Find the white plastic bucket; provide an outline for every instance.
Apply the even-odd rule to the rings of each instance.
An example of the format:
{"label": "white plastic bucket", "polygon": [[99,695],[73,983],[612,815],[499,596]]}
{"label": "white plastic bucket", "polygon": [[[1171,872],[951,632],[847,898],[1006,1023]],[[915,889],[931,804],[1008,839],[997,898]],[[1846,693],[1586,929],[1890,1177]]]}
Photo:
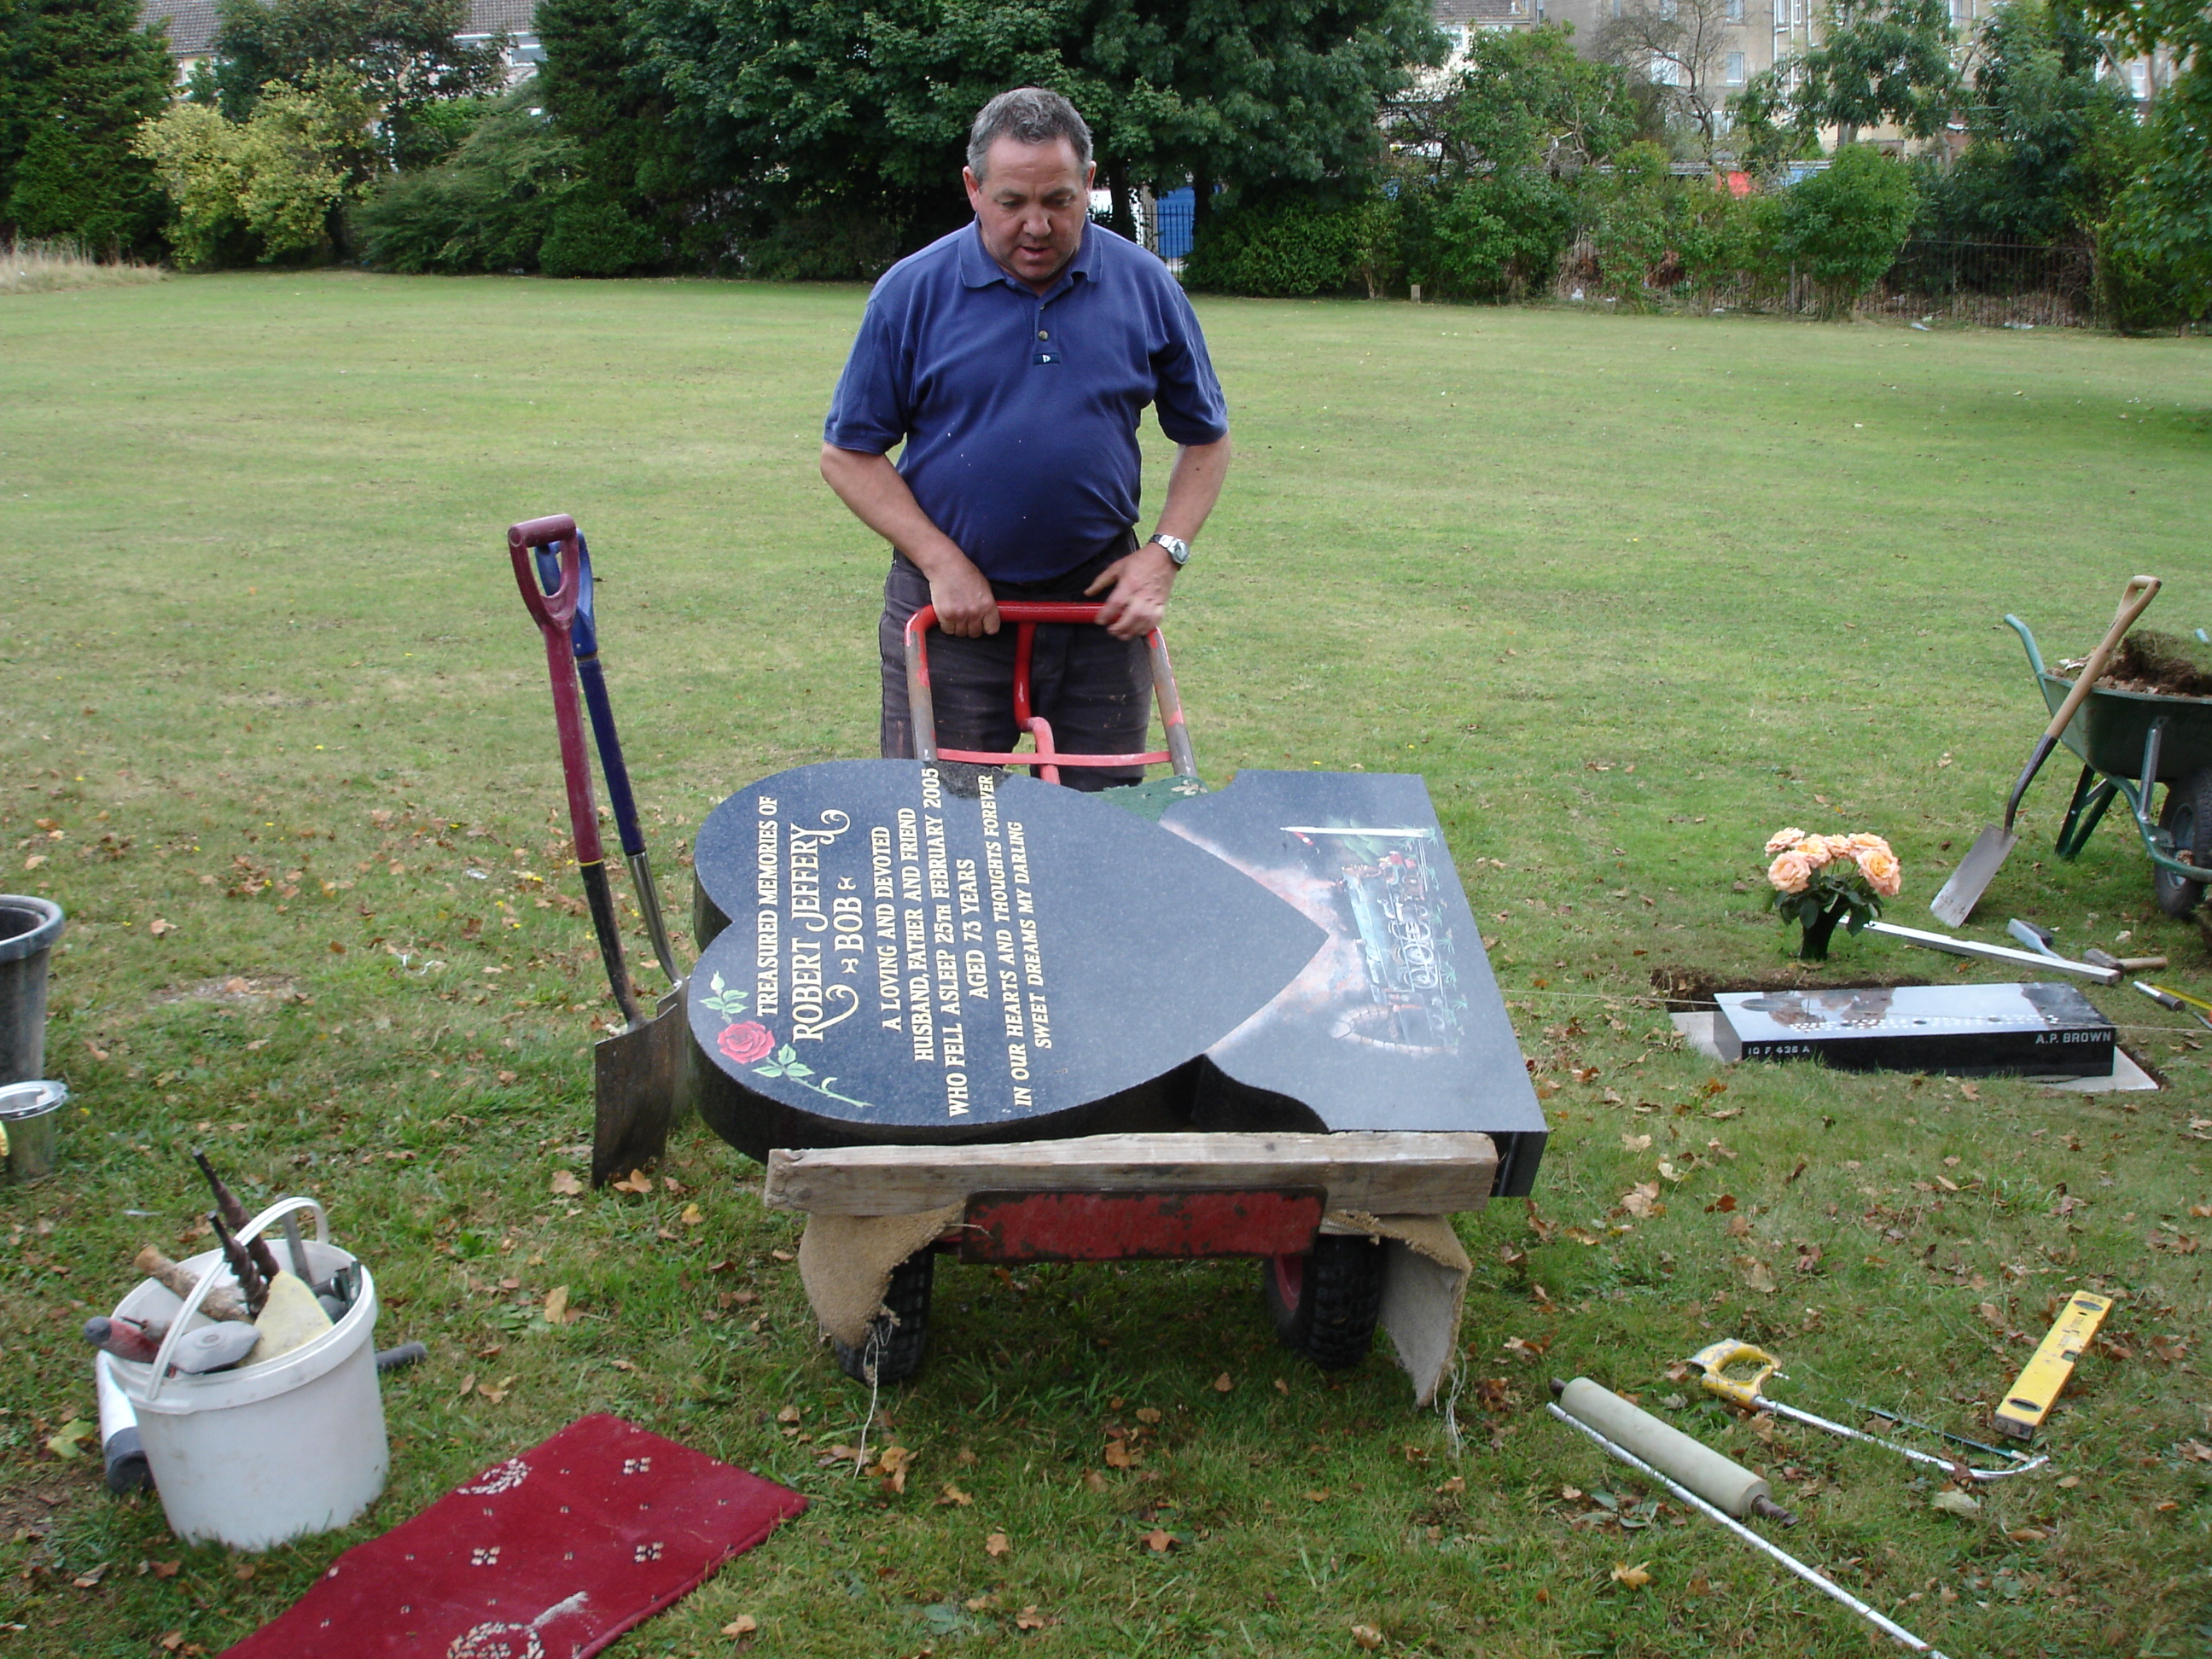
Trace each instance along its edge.
{"label": "white plastic bucket", "polygon": [[[114,1310],[117,1316],[169,1323],[170,1334],[152,1363],[112,1359],[112,1370],[136,1414],[145,1454],[173,1533],[189,1542],[216,1540],[241,1550],[262,1551],[290,1539],[346,1525],[360,1515],[384,1488],[390,1456],[372,1344],[377,1307],[373,1279],[362,1267],[359,1295],[343,1317],[311,1342],[270,1361],[220,1373],[161,1376],[179,1336],[210,1322],[198,1313],[198,1302],[217,1282],[232,1283],[220,1251],[204,1252],[180,1264],[200,1277],[199,1287],[185,1301],[155,1281],[143,1282]],[[318,1279],[356,1259],[330,1243],[323,1207],[311,1198],[285,1198],[254,1218],[239,1236],[250,1240],[290,1212],[312,1211],[316,1231],[304,1248]]]}

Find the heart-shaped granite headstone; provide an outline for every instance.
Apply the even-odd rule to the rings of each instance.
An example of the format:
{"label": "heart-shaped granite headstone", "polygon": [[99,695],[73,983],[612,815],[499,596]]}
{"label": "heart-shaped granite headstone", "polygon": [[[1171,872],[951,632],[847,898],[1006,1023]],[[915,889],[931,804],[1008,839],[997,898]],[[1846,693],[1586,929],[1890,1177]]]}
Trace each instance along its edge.
{"label": "heart-shaped granite headstone", "polygon": [[1157,825],[1071,790],[1020,777],[902,761],[843,761],[809,766],[764,779],[726,800],[699,832],[694,856],[700,886],[728,925],[705,948],[691,975],[688,1015],[702,1055],[701,1112],[719,1134],[757,1158],[774,1146],[1030,1138],[1081,1132],[1094,1109],[1175,1072],[1244,1021],[1297,976],[1323,941],[1322,931],[1262,886]]}
{"label": "heart-shaped granite headstone", "polygon": [[1542,1114],[1424,781],[1417,775],[1245,770],[1224,791],[1170,803],[1161,822],[1264,884],[1328,930],[1328,942],[1268,1006],[1210,1048],[1200,1073],[1194,1111],[1197,1127],[1214,1129],[1480,1131],[1499,1145],[1502,1193],[1526,1194],[1547,1133]]}

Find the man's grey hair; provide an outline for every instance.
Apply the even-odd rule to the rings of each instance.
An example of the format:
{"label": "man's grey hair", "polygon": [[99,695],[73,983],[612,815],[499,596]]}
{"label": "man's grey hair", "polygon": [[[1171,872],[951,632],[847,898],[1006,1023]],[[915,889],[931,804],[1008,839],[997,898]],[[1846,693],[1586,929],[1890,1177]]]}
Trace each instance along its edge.
{"label": "man's grey hair", "polygon": [[1048,144],[1057,139],[1067,139],[1074,151],[1079,172],[1087,170],[1091,161],[1091,134],[1085,122],[1072,104],[1061,94],[1037,87],[1024,87],[1004,92],[990,100],[978,113],[972,126],[967,152],[968,166],[980,182],[985,176],[988,153],[994,142],[1003,136],[1025,145]]}

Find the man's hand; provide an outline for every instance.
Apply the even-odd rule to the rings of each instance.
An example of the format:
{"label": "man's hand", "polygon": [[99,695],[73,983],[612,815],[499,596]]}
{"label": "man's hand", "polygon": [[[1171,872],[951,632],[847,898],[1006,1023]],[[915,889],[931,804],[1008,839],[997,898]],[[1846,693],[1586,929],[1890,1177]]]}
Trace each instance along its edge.
{"label": "man's hand", "polygon": [[1085,591],[1086,598],[1112,589],[1102,605],[1098,620],[1115,638],[1127,640],[1140,637],[1157,627],[1163,616],[1178,568],[1163,547],[1150,542],[1103,569]]}
{"label": "man's hand", "polygon": [[935,568],[928,572],[932,601],[940,630],[951,636],[969,638],[997,634],[1001,622],[990,583],[965,556],[941,556]]}

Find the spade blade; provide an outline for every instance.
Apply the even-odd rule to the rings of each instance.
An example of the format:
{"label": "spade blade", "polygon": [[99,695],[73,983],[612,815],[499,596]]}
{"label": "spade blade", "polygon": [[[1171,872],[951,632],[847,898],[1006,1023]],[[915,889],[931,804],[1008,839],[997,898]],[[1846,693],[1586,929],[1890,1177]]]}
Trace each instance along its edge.
{"label": "spade blade", "polygon": [[688,1028],[682,1011],[683,986],[661,997],[654,1012],[634,1026],[594,1045],[595,1111],[592,1176],[593,1187],[657,1163],[665,1151],[669,1131],[677,1115],[684,1079]]}
{"label": "spade blade", "polygon": [[1930,902],[1929,910],[1948,926],[1958,927],[1966,921],[2020,838],[1998,825],[1988,825],[1981,832],[1960,866]]}

